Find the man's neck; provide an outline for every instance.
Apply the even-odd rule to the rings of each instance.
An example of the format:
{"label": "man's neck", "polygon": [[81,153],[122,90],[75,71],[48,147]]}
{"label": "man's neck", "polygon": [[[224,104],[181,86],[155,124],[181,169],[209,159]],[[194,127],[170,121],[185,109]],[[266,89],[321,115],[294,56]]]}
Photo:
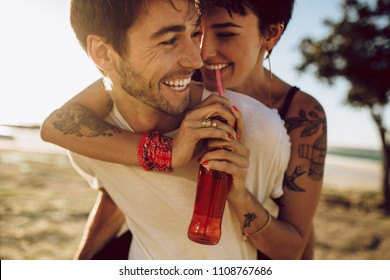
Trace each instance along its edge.
{"label": "man's neck", "polygon": [[156,129],[164,133],[173,131],[179,128],[187,112],[201,102],[203,86],[195,85],[191,85],[191,103],[188,110],[179,115],[174,116],[166,114],[146,105],[137,99],[126,94],[124,95],[111,94],[116,108],[126,122],[135,132],[142,133]]}

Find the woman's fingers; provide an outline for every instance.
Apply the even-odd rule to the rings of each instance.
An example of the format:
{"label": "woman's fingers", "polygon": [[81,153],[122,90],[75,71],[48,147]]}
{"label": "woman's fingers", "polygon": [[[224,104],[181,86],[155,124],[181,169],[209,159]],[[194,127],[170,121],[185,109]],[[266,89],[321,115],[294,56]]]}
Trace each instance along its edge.
{"label": "woman's fingers", "polygon": [[231,107],[230,100],[224,97],[220,96],[216,94],[212,94],[209,96],[196,106],[195,109],[196,109],[210,105],[216,103],[218,103],[229,109]]}
{"label": "woman's fingers", "polygon": [[243,141],[243,138],[245,130],[244,124],[244,120],[242,115],[238,108],[236,106],[232,106],[230,109],[233,114],[234,115],[236,120],[235,127],[236,134],[238,135],[238,138],[242,144]]}
{"label": "woman's fingers", "polygon": [[230,101],[225,98],[214,95],[211,95],[201,103],[193,110],[187,114],[187,117],[191,119],[205,119],[213,117],[218,116],[225,120],[232,128],[236,121],[236,117],[232,112],[230,108]]}
{"label": "woman's fingers", "polygon": [[221,149],[222,148],[226,150],[237,154],[244,157],[248,157],[249,159],[250,152],[248,148],[238,141],[234,139],[227,141],[220,139],[209,139],[207,142],[207,150],[210,151],[217,149]]}
{"label": "woman's fingers", "polygon": [[235,130],[230,126],[222,121],[210,119],[207,127],[202,127],[203,120],[198,119],[198,120],[190,119],[183,121],[181,129],[186,130],[187,134],[192,140],[192,142],[196,142],[201,139],[211,138],[214,139],[223,139],[229,141],[235,138],[238,139]]}
{"label": "woman's fingers", "polygon": [[214,169],[226,172],[234,176],[233,171],[229,168],[234,168],[238,167],[247,170],[249,163],[249,157],[250,153],[249,149],[237,141],[233,140],[232,141],[214,140],[208,140],[208,148],[211,149],[198,160],[202,163],[207,162],[208,164],[207,168]]}
{"label": "woman's fingers", "polygon": [[177,134],[173,139],[172,146],[172,165],[174,168],[181,167],[185,165],[192,159],[193,155],[199,153],[202,149],[203,146],[196,145],[204,139],[222,139],[229,142],[234,138],[232,137],[237,137],[234,129],[230,126],[222,122],[217,120],[213,120],[210,125],[210,127],[202,127],[202,120],[200,119],[192,120],[194,119],[186,119],[182,124]]}
{"label": "woman's fingers", "polygon": [[[172,145],[172,165],[174,168],[183,166],[189,162],[193,156],[197,154],[201,150],[203,143],[202,139],[212,139],[221,140],[229,142],[240,139],[243,132],[244,126],[242,116],[235,106],[231,107],[229,99],[215,95],[211,95],[195,108],[186,115],[182,123],[176,136],[174,137]],[[240,150],[233,144],[225,146],[231,150]]]}
{"label": "woman's fingers", "polygon": [[209,169],[213,169],[231,174],[235,181],[240,180],[245,182],[247,174],[249,163],[249,159],[247,158],[220,148],[219,150],[215,150],[207,153],[201,158],[200,163],[205,167]]}

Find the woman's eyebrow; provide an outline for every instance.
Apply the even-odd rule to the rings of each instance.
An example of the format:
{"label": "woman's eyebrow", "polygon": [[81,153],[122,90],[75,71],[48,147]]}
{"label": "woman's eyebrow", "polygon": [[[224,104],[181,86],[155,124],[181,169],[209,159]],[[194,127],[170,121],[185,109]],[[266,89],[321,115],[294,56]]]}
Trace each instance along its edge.
{"label": "woman's eyebrow", "polygon": [[231,27],[242,28],[242,26],[235,24],[231,22],[227,22],[225,23],[220,23],[212,24],[211,27],[214,28],[224,28]]}

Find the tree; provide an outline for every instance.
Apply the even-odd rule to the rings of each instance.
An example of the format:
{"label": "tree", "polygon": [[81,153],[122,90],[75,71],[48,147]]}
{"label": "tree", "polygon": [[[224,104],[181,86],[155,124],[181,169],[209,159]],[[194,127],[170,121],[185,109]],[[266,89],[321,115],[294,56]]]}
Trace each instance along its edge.
{"label": "tree", "polygon": [[330,28],[330,34],[326,37],[317,41],[311,38],[304,38],[300,45],[300,50],[303,56],[303,62],[297,66],[298,71],[304,72],[309,69],[313,69],[318,79],[327,81],[331,86],[335,79],[340,77],[349,81],[350,87],[346,100],[348,104],[354,107],[363,107],[368,109],[378,129],[383,149],[383,168],[384,174],[383,179],[384,209],[390,215],[390,132],[385,122],[384,113],[389,103],[390,97],[390,0],[376,0],[367,2],[362,0],[344,0],[342,5],[343,15],[340,21],[336,22],[329,20],[325,20],[324,24]]}

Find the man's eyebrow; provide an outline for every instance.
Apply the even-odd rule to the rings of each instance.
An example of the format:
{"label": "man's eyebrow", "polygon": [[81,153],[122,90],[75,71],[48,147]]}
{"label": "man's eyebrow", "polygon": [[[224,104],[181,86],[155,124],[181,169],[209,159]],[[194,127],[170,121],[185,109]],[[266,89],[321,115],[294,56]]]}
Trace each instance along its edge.
{"label": "man's eyebrow", "polygon": [[157,38],[165,34],[172,32],[184,32],[186,28],[184,25],[174,25],[170,26],[164,27],[160,29],[153,33],[152,32],[152,38]]}
{"label": "man's eyebrow", "polygon": [[225,22],[227,23],[222,23],[212,24],[211,27],[214,28],[226,28],[231,27],[242,28],[242,26],[235,24],[231,22]]}

